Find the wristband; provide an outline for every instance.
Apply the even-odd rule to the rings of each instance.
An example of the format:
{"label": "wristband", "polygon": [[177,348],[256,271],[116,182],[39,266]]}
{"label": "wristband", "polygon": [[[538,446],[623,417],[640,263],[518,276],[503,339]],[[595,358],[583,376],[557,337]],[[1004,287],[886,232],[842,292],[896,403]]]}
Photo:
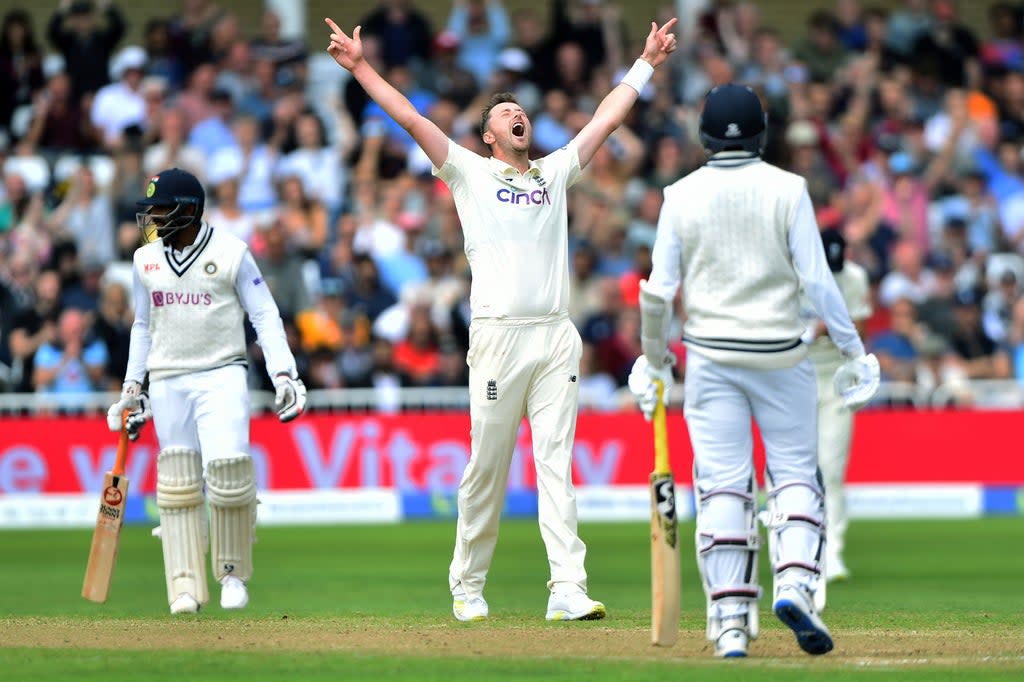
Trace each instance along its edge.
{"label": "wristband", "polygon": [[623,77],[620,82],[632,88],[639,94],[647,84],[652,76],[654,71],[654,67],[642,58],[638,58],[630,69]]}

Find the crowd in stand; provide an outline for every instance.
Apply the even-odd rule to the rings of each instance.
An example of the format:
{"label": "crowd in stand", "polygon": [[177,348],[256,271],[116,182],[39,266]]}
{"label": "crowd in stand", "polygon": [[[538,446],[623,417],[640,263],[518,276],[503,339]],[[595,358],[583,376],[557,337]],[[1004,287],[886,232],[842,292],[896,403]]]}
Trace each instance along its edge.
{"label": "crowd in stand", "polygon": [[[311,389],[383,386],[458,386],[466,384],[469,275],[452,198],[414,142],[320,48],[327,36],[283,39],[280,17],[267,10],[256,33],[247,34],[227,1],[182,0],[172,15],[147,21],[139,45],[125,44],[126,22],[114,1],[60,0],[46,27],[34,27],[26,10],[7,10],[0,29],[0,384],[6,391],[61,393],[119,390],[127,361],[132,253],[143,237],[135,222],[136,203],[150,174],[175,165],[198,175],[207,190],[207,221],[248,241],[282,312],[303,379]],[[988,29],[976,32],[960,22],[954,0],[908,0],[891,12],[849,0],[810,14],[794,42],[753,2],[706,0],[679,22],[680,48],[648,85],[624,126],[613,134],[570,195],[571,315],[584,336],[582,395],[589,405],[616,407],[633,359],[639,354],[638,280],[647,276],[663,188],[699,166],[705,158],[696,134],[701,100],[711,86],[735,80],[761,93],[771,119],[765,159],[806,177],[821,227],[842,230],[850,258],[869,269],[875,311],[867,326],[867,347],[879,356],[884,379],[927,387],[1024,376],[1024,48],[1021,6],[999,2],[988,7]],[[624,22],[625,2],[554,0],[509,12],[499,0],[453,0],[445,26],[434,26],[414,0],[379,0],[360,21],[367,59],[460,145],[488,154],[477,133],[480,105],[494,91],[513,91],[533,121],[535,157],[556,150],[572,138],[641,49]],[[252,344],[252,387],[269,387],[257,345]],[[667,2],[659,21],[676,12]]]}

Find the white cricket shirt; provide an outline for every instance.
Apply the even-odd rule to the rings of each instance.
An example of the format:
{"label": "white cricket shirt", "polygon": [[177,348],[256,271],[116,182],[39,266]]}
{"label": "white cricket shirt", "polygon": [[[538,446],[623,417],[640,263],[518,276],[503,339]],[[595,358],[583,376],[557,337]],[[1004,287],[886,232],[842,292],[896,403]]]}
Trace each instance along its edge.
{"label": "white cricket shirt", "polygon": [[134,255],[132,292],[135,316],[132,328],[126,381],[142,382],[147,371],[154,380],[211,369],[231,364],[245,364],[246,348],[243,323],[244,314],[248,313],[266,358],[267,369],[271,376],[280,372],[294,373],[295,363],[287,342],[277,307],[245,242],[226,232],[214,229],[204,222],[194,243],[179,251],[173,251],[158,239],[139,248]]}
{"label": "white cricket shirt", "polygon": [[470,303],[472,318],[532,319],[567,314],[569,298],[567,192],[581,174],[577,147],[572,143],[532,163],[525,174],[493,157],[485,158],[449,140],[448,156],[442,168],[432,170],[452,191],[464,235],[465,252],[472,272]]}
{"label": "white cricket shirt", "polygon": [[[845,261],[843,269],[833,275],[853,321],[866,320],[872,313],[869,279],[867,272],[863,267],[853,261]],[[835,369],[844,361],[838,349],[827,334],[822,334],[814,339],[809,345],[809,357],[816,366],[821,366],[827,369]],[[813,312],[813,307],[806,299],[801,309],[807,313],[807,322],[811,325],[816,325],[818,318]]]}
{"label": "white cricket shirt", "polygon": [[841,351],[852,358],[865,352],[827,263],[804,179],[742,153],[727,152],[716,155],[703,167],[666,188],[652,257],[653,269],[649,281],[652,291],[671,301],[682,283],[686,315],[683,340],[687,348],[722,363],[765,368],[792,366],[807,356],[807,350],[800,338],[805,328],[799,312],[801,285]]}

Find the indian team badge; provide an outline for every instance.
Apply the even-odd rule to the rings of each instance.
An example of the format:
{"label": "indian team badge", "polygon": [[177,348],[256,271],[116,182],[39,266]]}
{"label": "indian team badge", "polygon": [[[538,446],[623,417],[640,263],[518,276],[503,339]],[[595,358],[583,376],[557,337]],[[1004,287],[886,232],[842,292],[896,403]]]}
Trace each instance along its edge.
{"label": "indian team badge", "polygon": [[156,183],[159,179],[159,176],[155,176],[149,183],[146,190],[146,197],[151,198],[155,194],[156,188]]}
{"label": "indian team badge", "polygon": [[206,263],[204,267],[204,272],[208,275],[213,276],[217,271],[217,267],[215,263],[211,261]]}

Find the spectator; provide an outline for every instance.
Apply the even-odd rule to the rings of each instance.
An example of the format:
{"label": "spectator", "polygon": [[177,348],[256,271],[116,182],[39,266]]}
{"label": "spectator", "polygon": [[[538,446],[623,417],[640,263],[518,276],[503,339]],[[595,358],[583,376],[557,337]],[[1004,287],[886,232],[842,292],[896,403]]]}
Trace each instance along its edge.
{"label": "spectator", "polygon": [[353,147],[353,133],[350,127],[347,136],[338,139],[332,146],[327,139],[324,124],[312,110],[307,109],[298,115],[292,127],[296,148],[282,156],[276,171],[278,177],[293,176],[300,179],[304,193],[322,204],[330,215],[336,215],[342,208],[348,180],[348,170],[343,156]]}
{"label": "spectator", "polygon": [[[445,30],[438,34],[433,41],[433,51],[432,68],[426,75],[426,87],[440,97],[449,99],[457,104],[460,110],[470,105],[478,91],[477,80],[473,73],[460,65],[457,59],[461,43],[458,35],[450,30]],[[362,104],[361,111],[369,103],[367,101]],[[364,41],[364,52],[366,46]]]}
{"label": "spectator", "polygon": [[142,167],[147,177],[154,175],[162,169],[177,167],[186,170],[202,180],[206,178],[207,161],[202,152],[188,141],[187,136],[188,125],[184,112],[176,107],[170,107],[163,110],[159,119],[159,134],[158,141],[147,148],[143,158]]}
{"label": "spectator", "polygon": [[375,321],[383,311],[389,308],[397,303],[397,298],[382,284],[376,264],[372,257],[365,253],[356,252],[353,258],[353,262],[355,273],[353,285],[347,293],[346,300],[349,307],[354,310],[362,312],[371,322]]}
{"label": "spectator", "polygon": [[983,328],[981,313],[981,299],[979,293],[972,289],[957,292],[954,309],[955,328],[952,340],[952,348],[966,376],[970,379],[1001,379],[1011,376],[1012,369],[1009,357],[988,335]]}
{"label": "spectator", "polygon": [[808,17],[806,25],[808,35],[793,49],[793,56],[807,68],[812,79],[824,81],[830,80],[849,58],[849,53],[840,39],[840,24],[831,12],[821,10],[813,13]]}
{"label": "spectator", "polygon": [[875,336],[869,341],[870,352],[875,353],[878,358],[883,381],[914,383],[916,379],[916,369],[919,358],[918,348],[924,336],[924,332],[917,323],[914,304],[909,298],[898,298],[890,304],[891,329]]}
{"label": "spectator", "polygon": [[1000,67],[1016,70],[1024,69],[1024,47],[1021,42],[1022,34],[1021,11],[1008,2],[997,2],[990,5],[988,11],[989,35],[981,44],[979,54],[982,65],[990,69]]}
{"label": "spectator", "polygon": [[281,19],[275,11],[266,9],[262,17],[260,35],[250,43],[251,54],[254,59],[267,59],[273,64],[275,77],[279,78],[286,70],[292,78],[304,81],[306,77],[305,73],[307,52],[306,48],[302,41],[285,39],[281,34]]}
{"label": "spectator", "polygon": [[237,146],[230,124],[233,118],[234,110],[231,95],[226,90],[214,89],[209,98],[211,107],[209,116],[199,121],[194,125],[189,133],[189,144],[199,151],[207,161],[218,152],[223,149],[233,148]]}
{"label": "spectator", "polygon": [[210,168],[227,168],[236,169],[239,175],[238,202],[241,209],[247,213],[262,214],[274,208],[277,198],[272,174],[277,161],[277,151],[261,141],[258,120],[255,116],[245,113],[236,114],[232,127],[233,135],[236,146],[232,148],[220,149],[210,160]]}
{"label": "spectator", "polygon": [[431,38],[433,34],[429,21],[423,13],[418,10],[410,0],[378,0],[378,6],[360,21],[363,37],[374,36],[379,42],[382,60],[386,68],[398,66],[407,66],[415,68],[426,62],[430,55]]}
{"label": "spectator", "polygon": [[71,89],[71,82],[66,72],[59,72],[50,77],[42,91],[37,94],[34,101],[32,122],[24,140],[29,147],[36,148],[52,157],[65,152],[83,152],[95,146],[98,142],[97,132],[88,116],[84,115],[78,99],[74,98]]}
{"label": "spectator", "polygon": [[155,76],[164,80],[170,89],[177,92],[184,84],[184,65],[178,55],[174,54],[169,20],[162,18],[153,18],[148,20],[143,29],[143,45],[148,57],[145,72],[147,76]]}
{"label": "spectator", "polygon": [[137,46],[129,46],[119,52],[111,66],[111,72],[116,81],[99,89],[94,98],[90,112],[90,120],[100,134],[100,139],[104,147],[109,150],[116,148],[125,132],[130,127],[144,127],[146,120],[146,104],[140,89],[147,57],[144,50]]}
{"label": "spectator", "polygon": [[975,87],[980,81],[979,46],[972,32],[957,21],[955,0],[930,0],[932,19],[929,23],[928,31],[919,35],[912,44],[911,62],[915,70],[937,74],[942,83],[949,87]]}
{"label": "spectator", "polygon": [[115,237],[115,229],[113,207],[109,196],[97,187],[92,170],[87,166],[82,166],[73,174],[65,198],[51,217],[52,222],[58,230],[68,235],[74,240],[78,255],[84,260],[91,260],[107,264],[114,259]]}
{"label": "spectator", "polygon": [[282,178],[279,184],[280,190],[279,194],[280,200],[277,212],[278,218],[283,226],[289,243],[306,259],[315,259],[326,243],[328,235],[328,219],[327,210],[323,203],[306,192],[302,180],[297,176],[291,175]]}
{"label": "spectator", "polygon": [[0,129],[9,128],[13,112],[19,107],[32,105],[35,93],[42,88],[44,81],[42,69],[42,53],[37,43],[32,27],[30,15],[23,9],[12,9],[5,14],[0,25]]}
{"label": "spectator", "polygon": [[302,259],[293,247],[288,243],[286,229],[281,219],[276,219],[269,227],[261,232],[263,243],[262,252],[255,259],[284,319],[294,318],[297,314],[309,308],[312,304],[302,271],[303,265]]}
{"label": "spectator", "polygon": [[207,221],[216,228],[230,233],[247,243],[251,241],[257,226],[257,217],[243,210],[239,203],[239,167],[219,167],[211,164],[210,170],[209,183],[213,191],[207,214]]}
{"label": "spectator", "polygon": [[102,341],[89,338],[88,321],[83,312],[72,307],[61,312],[58,319],[55,340],[43,343],[35,353],[33,376],[35,392],[60,396],[55,401],[56,405],[66,408],[79,407],[82,403],[81,394],[105,389],[104,374],[108,359],[108,352]]}
{"label": "spectator", "polygon": [[104,373],[105,385],[98,388],[118,392],[127,370],[131,327],[134,317],[133,309],[130,304],[128,290],[118,282],[111,281],[103,284],[96,318],[93,327],[94,336],[103,343],[108,352],[108,358]]}
{"label": "spectator", "polygon": [[98,21],[92,0],[62,0],[48,23],[47,36],[53,48],[62,55],[71,83],[71,93],[73,102],[80,102],[83,95],[96,92],[108,82],[108,64],[115,47],[124,35],[125,23],[117,6],[109,0],[100,0],[99,9],[105,17],[102,26]]}
{"label": "spectator", "polygon": [[936,290],[935,274],[924,266],[922,253],[914,243],[903,239],[893,248],[892,255],[893,270],[881,281],[879,297],[882,304],[889,307],[897,300],[905,298],[916,304],[922,302]]}
{"label": "spectator", "polygon": [[405,337],[395,345],[393,358],[394,366],[403,378],[403,385],[423,386],[430,385],[440,369],[440,357],[439,336],[431,321],[430,308],[429,303],[416,301],[410,306],[409,313],[408,331]]}
{"label": "spectator", "polygon": [[12,358],[13,384],[17,392],[33,392],[34,360],[36,353],[41,346],[56,340],[56,323],[60,310],[59,305],[61,290],[60,276],[53,270],[43,270],[37,277],[34,284],[34,300],[32,306],[16,312],[12,320],[9,340]]}
{"label": "spectator", "polygon": [[225,10],[209,0],[181,0],[182,9],[180,13],[170,19],[168,25],[175,56],[182,62],[187,78],[200,64],[207,63],[212,59],[211,48],[211,37],[215,27],[225,14]]}
{"label": "spectator", "polygon": [[479,87],[483,87],[488,84],[497,67],[498,54],[509,40],[511,33],[508,15],[501,0],[453,0],[452,10],[449,15],[447,29],[456,36],[459,42],[458,55],[458,64],[473,74]]}
{"label": "spectator", "polygon": [[216,81],[216,68],[211,62],[202,62],[196,66],[188,78],[186,88],[178,95],[175,105],[184,115],[186,131],[190,131],[198,123],[217,114],[212,99]]}

